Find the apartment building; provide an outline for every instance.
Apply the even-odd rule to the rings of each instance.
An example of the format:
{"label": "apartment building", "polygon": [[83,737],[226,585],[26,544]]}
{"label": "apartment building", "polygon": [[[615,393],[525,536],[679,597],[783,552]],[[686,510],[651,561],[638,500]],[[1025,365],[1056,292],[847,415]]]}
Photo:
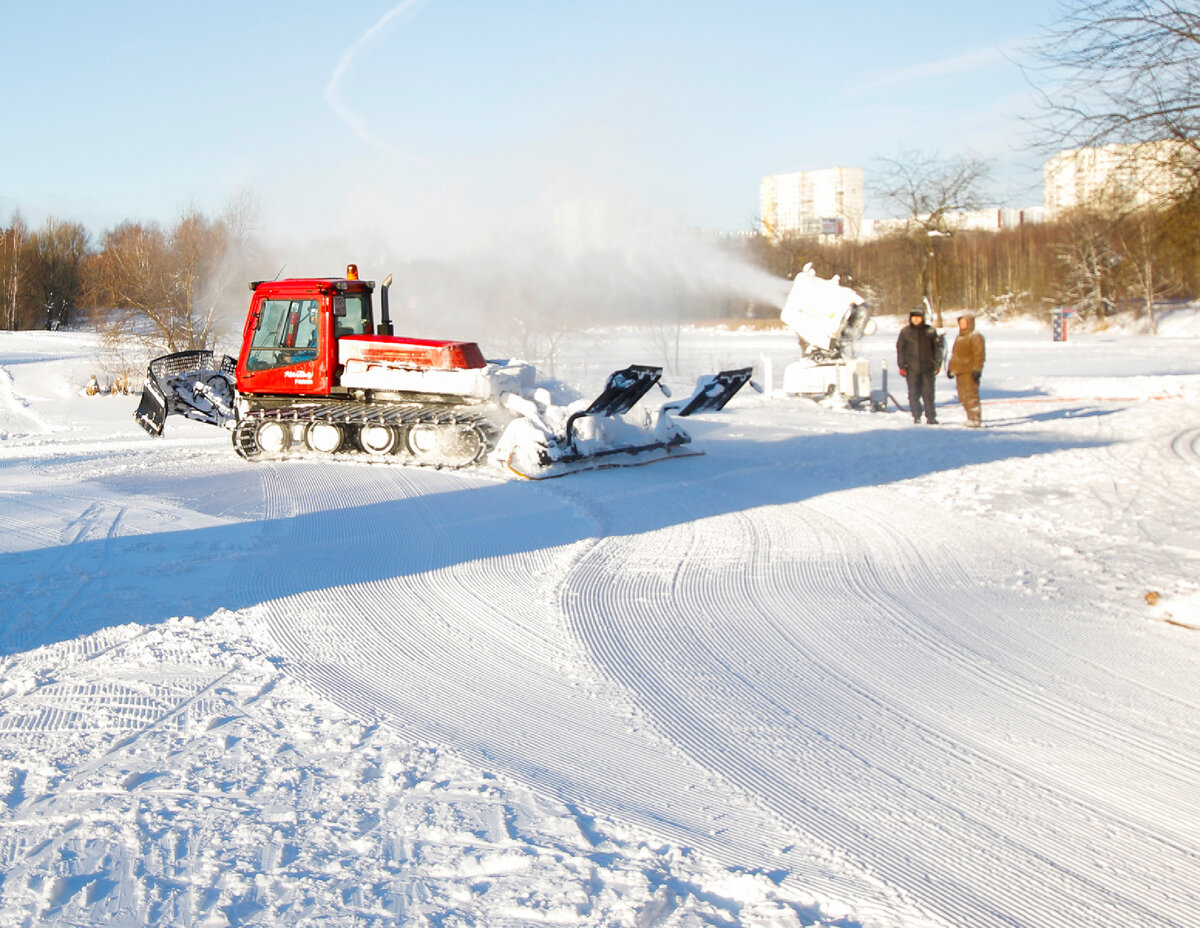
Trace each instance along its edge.
{"label": "apartment building", "polygon": [[1195,147],[1177,139],[1135,144],[1117,144],[1060,151],[1050,158],[1043,167],[1044,205],[1047,220],[1054,220],[1066,212],[1082,206],[1123,209],[1161,202],[1179,187],[1182,174],[1197,157]]}
{"label": "apartment building", "polygon": [[768,239],[776,240],[790,236],[829,236],[857,240],[862,234],[864,204],[863,171],[857,168],[831,168],[768,176],[762,179],[760,190],[760,205],[763,230]]}

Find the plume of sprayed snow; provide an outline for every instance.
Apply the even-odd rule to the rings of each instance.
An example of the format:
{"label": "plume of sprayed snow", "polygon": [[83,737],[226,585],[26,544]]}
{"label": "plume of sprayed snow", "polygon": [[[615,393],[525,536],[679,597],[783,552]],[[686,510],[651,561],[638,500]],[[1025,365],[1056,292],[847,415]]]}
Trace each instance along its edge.
{"label": "plume of sprayed snow", "polygon": [[[412,19],[430,0],[406,0],[395,5],[341,55],[325,90],[325,100],[353,133],[385,157],[350,180],[320,186],[345,190],[340,223],[327,215],[289,215],[284,226],[327,230],[309,241],[284,243],[267,250],[261,276],[276,276],[275,262],[286,266],[283,276],[341,276],[346,263],[357,262],[364,278],[380,280],[392,271],[396,276],[391,305],[398,331],[414,336],[489,340],[503,350],[527,352],[532,336],[631,322],[669,325],[740,314],[750,303],[782,307],[790,284],[753,264],[728,243],[696,232],[650,211],[630,208],[627,190],[581,202],[561,196],[563,190],[599,191],[605,180],[579,167],[579,151],[549,153],[540,145],[514,156],[508,172],[490,156],[468,173],[477,190],[421,156],[401,150],[377,137],[343,99],[342,86],[348,71],[391,32]],[[283,197],[285,211],[315,208],[309,197]],[[415,165],[429,173],[419,185],[405,168]],[[520,181],[533,177],[535,190],[527,192]],[[416,258],[421,253],[440,252],[439,258]],[[508,196],[513,202],[498,203],[497,192]],[[555,177],[560,196],[548,191]]]}
{"label": "plume of sprayed snow", "polygon": [[[618,324],[676,328],[692,322],[743,317],[751,305],[783,307],[791,283],[754,264],[734,242],[686,228],[679,222],[648,211],[593,202],[562,204],[540,216],[520,211],[492,218],[483,233],[457,252],[435,257],[416,258],[377,226],[335,232],[301,241],[274,241],[261,255],[258,277],[308,277],[341,277],[347,263],[356,263],[363,278],[379,281],[392,272],[391,314],[398,333],[414,337],[463,339],[480,342],[491,356],[509,355],[544,361],[551,346],[566,335]],[[406,223],[421,223],[420,217],[410,215],[394,224],[402,230]]]}
{"label": "plume of sprayed snow", "polygon": [[550,227],[525,225],[519,231],[511,224],[489,236],[490,243],[446,260],[399,261],[377,273],[396,272],[396,323],[414,334],[439,337],[430,327],[459,324],[498,340],[514,335],[576,331],[619,324],[672,325],[742,315],[750,304],[784,305],[790,283],[751,263],[732,243],[690,230],[646,212],[588,210],[588,222],[580,228],[578,208],[573,204],[556,212],[556,220]]}

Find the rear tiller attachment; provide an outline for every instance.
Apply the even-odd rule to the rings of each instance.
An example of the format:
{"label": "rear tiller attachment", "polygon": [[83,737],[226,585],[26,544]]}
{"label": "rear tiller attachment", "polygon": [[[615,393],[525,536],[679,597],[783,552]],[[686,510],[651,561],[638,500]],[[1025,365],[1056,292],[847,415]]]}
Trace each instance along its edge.
{"label": "rear tiller attachment", "polygon": [[527,442],[518,442],[516,449],[505,457],[509,469],[524,477],[541,478],[585,469],[649,462],[667,457],[694,453],[681,450],[692,438],[672,420],[703,412],[720,410],[750,380],[751,368],[727,371],[701,377],[692,395],[685,401],[668,403],[659,408],[652,422],[640,427],[619,418],[629,412],[656,384],[669,396],[669,392],[660,382],[663,370],[659,367],[633,365],[609,375],[604,390],[586,407],[571,413],[560,431],[549,430],[542,418],[527,414],[527,422],[540,422],[543,428],[535,459],[530,459]]}

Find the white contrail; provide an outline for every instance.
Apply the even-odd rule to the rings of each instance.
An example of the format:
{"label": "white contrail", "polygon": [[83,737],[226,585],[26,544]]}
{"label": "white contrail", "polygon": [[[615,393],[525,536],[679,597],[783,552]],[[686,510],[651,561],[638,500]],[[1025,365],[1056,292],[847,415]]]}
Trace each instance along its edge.
{"label": "white contrail", "polygon": [[359,58],[361,52],[379,40],[387,29],[397,23],[409,20],[431,0],[403,0],[373,25],[352,45],[344,52],[334,69],[324,93],[326,101],[360,139],[389,154],[431,170],[436,170],[433,163],[422,157],[402,150],[380,139],[371,133],[364,120],[345,105],[339,97],[340,83],[353,62]]}

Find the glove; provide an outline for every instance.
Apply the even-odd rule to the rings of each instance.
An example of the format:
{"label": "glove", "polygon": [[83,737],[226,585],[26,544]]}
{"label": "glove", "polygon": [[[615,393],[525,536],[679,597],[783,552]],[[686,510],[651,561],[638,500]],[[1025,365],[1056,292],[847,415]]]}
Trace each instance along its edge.
{"label": "glove", "polygon": [[972,373],[973,380],[978,384],[981,380],[981,371],[976,371]]}
{"label": "glove", "polygon": [[898,373],[899,371],[900,376],[905,377],[907,376],[907,372],[906,369],[902,368],[898,368]]}

